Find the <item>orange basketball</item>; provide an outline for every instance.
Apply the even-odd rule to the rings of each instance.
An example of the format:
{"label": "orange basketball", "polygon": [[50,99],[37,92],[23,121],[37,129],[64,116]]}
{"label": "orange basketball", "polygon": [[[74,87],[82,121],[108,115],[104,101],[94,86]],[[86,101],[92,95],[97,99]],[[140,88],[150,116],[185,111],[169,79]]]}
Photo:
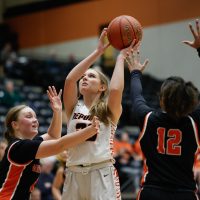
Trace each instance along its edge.
{"label": "orange basketball", "polygon": [[119,50],[120,50],[129,46],[134,39],[136,39],[136,44],[140,41],[142,40],[142,27],[138,20],[137,21],[134,17],[126,15],[122,15],[113,19],[109,24],[107,32],[107,36],[110,43],[113,47]]}

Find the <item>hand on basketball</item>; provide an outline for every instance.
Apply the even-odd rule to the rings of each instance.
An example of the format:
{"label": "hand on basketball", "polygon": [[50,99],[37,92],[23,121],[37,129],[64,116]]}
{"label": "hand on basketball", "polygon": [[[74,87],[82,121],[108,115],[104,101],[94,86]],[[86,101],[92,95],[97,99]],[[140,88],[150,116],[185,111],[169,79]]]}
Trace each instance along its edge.
{"label": "hand on basketball", "polygon": [[138,70],[142,72],[146,67],[149,61],[148,60],[147,58],[142,65],[140,62],[140,54],[138,48],[140,46],[138,46],[131,48],[131,47],[133,44],[133,43],[131,44],[130,48],[127,49],[125,59],[128,65],[129,70],[130,72],[134,70]]}
{"label": "hand on basketball", "polygon": [[199,21],[197,18],[195,22],[196,24],[196,32],[194,29],[192,25],[193,24],[189,24],[189,27],[191,31],[194,38],[194,40],[192,41],[186,41],[188,40],[184,41],[181,41],[184,43],[192,47],[198,49],[196,48],[200,48],[200,28]]}
{"label": "hand on basketball", "polygon": [[136,52],[138,48],[139,50],[140,43],[139,41],[136,45],[136,39],[134,39],[129,47],[125,48],[120,51],[120,54],[123,55],[124,59],[128,56],[126,55],[130,53],[129,52],[133,51],[133,48]]}
{"label": "hand on basketball", "polygon": [[57,92],[54,86],[49,86],[47,92],[48,97],[50,101],[51,107],[54,112],[58,112],[62,111],[62,105],[61,98],[62,90],[59,91],[59,94],[57,94]]}
{"label": "hand on basketball", "polygon": [[105,39],[107,35],[107,28],[104,28],[100,36],[97,48],[97,51],[102,54],[104,53],[105,49],[107,49],[107,48],[110,44],[111,43],[106,43],[105,45]]}

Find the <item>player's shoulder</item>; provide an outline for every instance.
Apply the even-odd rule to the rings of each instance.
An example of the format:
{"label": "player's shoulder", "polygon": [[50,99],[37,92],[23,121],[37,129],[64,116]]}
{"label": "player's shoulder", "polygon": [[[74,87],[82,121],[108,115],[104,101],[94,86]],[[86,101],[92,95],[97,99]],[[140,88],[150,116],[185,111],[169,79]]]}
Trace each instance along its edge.
{"label": "player's shoulder", "polygon": [[162,111],[163,110],[155,110],[153,111],[147,114],[149,114],[149,117],[148,117],[151,121],[155,122],[159,122],[168,121],[169,119],[169,117],[167,113]]}

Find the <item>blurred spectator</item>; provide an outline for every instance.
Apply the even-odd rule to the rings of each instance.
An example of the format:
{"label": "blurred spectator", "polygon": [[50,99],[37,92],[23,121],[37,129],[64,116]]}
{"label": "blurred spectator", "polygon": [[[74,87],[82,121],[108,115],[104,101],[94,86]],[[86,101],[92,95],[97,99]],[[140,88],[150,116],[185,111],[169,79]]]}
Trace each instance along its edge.
{"label": "blurred spectator", "polygon": [[30,200],[42,200],[41,195],[41,191],[36,187],[35,187],[31,194]]}
{"label": "blurred spectator", "polygon": [[133,145],[133,156],[135,160],[137,160],[142,161],[143,159],[143,155],[140,145],[139,139],[137,139],[135,143]]}
{"label": "blurred spectator", "polygon": [[9,42],[7,42],[4,46],[2,50],[1,49],[0,58],[2,64],[3,62],[4,67],[4,71],[7,76],[9,76],[9,74],[12,74],[13,68],[14,65],[17,60],[17,52],[15,51],[14,50],[11,43]]}
{"label": "blurred spectator", "polygon": [[54,177],[52,170],[54,166],[56,160],[55,156],[50,156],[52,157],[49,157],[41,159],[41,173],[40,175],[37,183],[36,186],[41,192],[41,199],[44,200],[53,200],[52,191],[52,185]]}
{"label": "blurred spectator", "polygon": [[58,61],[57,57],[57,53],[55,49],[51,49],[49,53],[49,56],[46,61],[46,69],[49,71],[47,72],[53,74],[58,72],[59,71],[59,67],[60,63]]}
{"label": "blurred spectator", "polygon": [[8,144],[6,139],[1,137],[0,138],[0,163],[4,155],[5,151],[5,150]]}
{"label": "blurred spectator", "polygon": [[3,94],[0,100],[1,104],[7,107],[8,108],[12,107],[18,104],[19,102],[20,104],[23,100],[22,96],[21,96],[19,91],[16,90],[14,86],[14,82],[11,80],[6,80],[5,83],[5,91],[4,89]]}
{"label": "blurred spectator", "polygon": [[76,66],[78,62],[77,61],[74,54],[70,54],[67,59],[67,62],[66,71],[67,69],[66,74],[67,74]]}
{"label": "blurred spectator", "polygon": [[12,47],[11,43],[7,42],[8,43],[4,44],[3,48],[1,49],[0,56],[0,60],[2,61],[6,61],[9,57],[12,51]]}
{"label": "blurred spectator", "polygon": [[63,187],[65,176],[65,165],[67,157],[67,151],[65,151],[61,153],[57,156],[58,162],[59,160],[57,170],[55,175],[52,187],[52,192],[54,199],[55,200],[61,200],[62,189]]}
{"label": "blurred spectator", "polygon": [[115,138],[114,143],[114,151],[115,159],[116,161],[115,166],[118,170],[121,187],[122,192],[128,188],[129,188],[136,193],[139,189],[140,182],[142,171],[142,153],[140,147],[139,140],[136,140],[133,145],[132,143],[128,133],[126,132],[122,132],[121,135],[120,139]]}
{"label": "blurred spectator", "polygon": [[121,135],[120,140],[117,140],[115,137],[114,142],[114,155],[117,156],[121,154],[121,152],[125,152],[126,151],[130,153],[131,154],[133,153],[133,149],[132,145],[130,141],[129,134],[126,132],[122,132]]}

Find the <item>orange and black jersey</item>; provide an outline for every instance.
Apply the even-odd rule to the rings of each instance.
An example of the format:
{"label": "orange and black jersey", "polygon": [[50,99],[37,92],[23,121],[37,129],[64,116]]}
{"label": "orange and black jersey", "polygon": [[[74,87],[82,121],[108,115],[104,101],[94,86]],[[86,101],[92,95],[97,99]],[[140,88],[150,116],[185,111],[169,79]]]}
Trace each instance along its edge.
{"label": "orange and black jersey", "polygon": [[37,181],[40,174],[41,170],[39,159],[35,159],[36,154],[39,146],[43,140],[41,137],[37,137],[32,140],[27,139],[23,140],[16,139],[12,141],[7,148],[3,159],[0,165],[0,199],[5,200],[29,200],[30,196],[35,184]]}
{"label": "orange and black jersey", "polygon": [[194,180],[193,169],[195,154],[197,152],[199,140],[199,136],[198,129],[200,125],[200,106],[190,115],[177,121],[172,120],[167,113],[150,108],[142,95],[141,72],[135,69],[131,74],[131,96],[133,104],[133,112],[135,113],[138,124],[141,128],[140,141],[141,148],[143,153],[147,170],[143,178],[143,185],[155,186],[172,189],[194,190],[197,188]]}

